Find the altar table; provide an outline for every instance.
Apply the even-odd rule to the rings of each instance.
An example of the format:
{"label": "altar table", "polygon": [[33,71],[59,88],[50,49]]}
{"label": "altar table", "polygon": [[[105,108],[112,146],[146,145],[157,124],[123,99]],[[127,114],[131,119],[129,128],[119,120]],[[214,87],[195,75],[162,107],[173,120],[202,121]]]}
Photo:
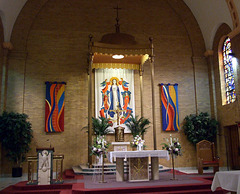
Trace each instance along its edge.
{"label": "altar table", "polygon": [[237,192],[237,194],[240,194],[240,172],[239,170],[237,171],[220,171],[215,173],[211,188],[212,191],[214,191],[219,187],[220,187],[225,190],[235,192]]}
{"label": "altar table", "polygon": [[[151,160],[151,169],[152,179],[154,180],[158,180],[159,178],[159,163],[158,158],[164,158],[168,160],[169,160],[169,156],[168,151],[164,150],[143,150],[141,151],[117,151],[109,152],[108,154],[108,158],[110,162],[113,162],[114,158],[116,158],[116,181],[124,181],[124,159],[133,159],[137,159],[137,162],[145,162],[145,164],[147,160],[147,173],[148,171],[148,159],[150,156]],[[134,162],[134,160],[131,161]]]}

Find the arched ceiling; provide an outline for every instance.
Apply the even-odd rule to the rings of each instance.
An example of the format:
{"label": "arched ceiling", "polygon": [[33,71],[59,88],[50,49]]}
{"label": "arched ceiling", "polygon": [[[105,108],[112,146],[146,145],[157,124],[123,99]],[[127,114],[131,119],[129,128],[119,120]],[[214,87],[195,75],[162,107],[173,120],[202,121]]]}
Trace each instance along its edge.
{"label": "arched ceiling", "polygon": [[[199,25],[203,35],[206,47],[207,50],[212,48],[213,39],[218,28],[222,23],[226,23],[227,24],[233,29],[233,25],[230,13],[227,5],[226,0],[184,0],[184,1],[191,10],[197,21]],[[238,16],[240,19],[240,1],[238,0],[234,0],[234,3],[237,8],[238,12]]]}
{"label": "arched ceiling", "polygon": [[4,40],[7,42],[9,42],[11,37],[11,33],[15,22],[21,10],[27,1],[28,0],[0,0],[0,15],[2,20],[4,31]]}
{"label": "arched ceiling", "polygon": [[[232,19],[227,5],[226,0],[183,0],[190,9],[195,17],[199,25],[203,35],[206,47],[206,50],[212,49],[212,44],[215,33],[217,29],[222,23],[226,23],[233,29]],[[4,31],[4,42],[10,42],[12,30],[17,17],[23,7],[28,0],[0,0],[0,15],[2,20]],[[238,11],[238,17],[240,18],[240,0],[234,0],[234,3]]]}

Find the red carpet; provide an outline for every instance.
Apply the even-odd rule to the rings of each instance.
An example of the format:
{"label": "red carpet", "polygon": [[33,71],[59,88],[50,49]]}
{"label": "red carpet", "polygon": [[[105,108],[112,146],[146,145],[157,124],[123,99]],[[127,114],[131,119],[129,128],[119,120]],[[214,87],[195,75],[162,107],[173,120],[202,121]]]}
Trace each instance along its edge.
{"label": "red carpet", "polygon": [[64,180],[69,179],[83,179],[83,175],[77,175],[73,173],[75,172],[71,169],[66,170],[63,174],[63,178]]}
{"label": "red carpet", "polygon": [[[175,170],[175,175],[188,175],[185,173],[181,172],[177,170]],[[166,172],[173,174],[173,170],[171,169],[172,170]]]}
{"label": "red carpet", "polygon": [[[40,194],[38,193],[55,194],[83,194],[87,193],[91,194],[100,193],[98,194],[105,193],[103,194],[112,193],[144,193],[148,194],[153,193],[161,193],[159,194],[168,193],[202,193],[206,194],[219,193],[223,194],[227,192],[219,188],[217,191],[213,192],[211,190],[211,186],[213,175],[188,175],[175,170],[175,174],[178,180],[170,180],[173,176],[171,172],[161,172],[159,175],[161,179],[154,181],[153,180],[142,182],[130,182],[126,181],[122,182],[116,182],[116,178],[115,175],[105,175],[104,180],[108,183],[99,183],[97,180],[93,181],[93,176],[87,175],[89,176],[76,175],[75,176],[71,170],[64,173],[64,184],[40,185],[26,185],[26,181],[20,182],[1,191],[0,192],[2,194],[6,193],[24,194],[33,193]],[[127,173],[124,177],[127,178]],[[99,176],[96,178],[102,178]]]}

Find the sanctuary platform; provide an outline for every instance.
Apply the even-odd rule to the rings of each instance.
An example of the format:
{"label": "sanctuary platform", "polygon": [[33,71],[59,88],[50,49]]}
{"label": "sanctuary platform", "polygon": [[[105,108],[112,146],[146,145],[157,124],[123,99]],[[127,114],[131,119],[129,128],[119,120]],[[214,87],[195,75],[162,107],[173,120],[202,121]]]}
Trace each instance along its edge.
{"label": "sanctuary platform", "polygon": [[116,175],[105,175],[105,179],[106,183],[100,183],[90,175],[75,175],[72,170],[66,170],[63,177],[64,181],[64,184],[44,185],[26,185],[27,181],[22,181],[14,185],[8,187],[0,191],[0,194],[6,194],[10,193],[21,194],[27,194],[31,193],[34,194],[38,193],[59,194],[85,194],[89,193],[93,194],[97,193],[101,194],[114,193],[146,193],[173,194],[173,193],[177,194],[181,193],[182,194],[193,194],[197,193],[212,194],[224,194],[229,193],[225,190],[219,188],[214,192],[211,191],[211,186],[213,178],[213,173],[201,175],[195,174],[186,174],[176,170],[176,176],[177,180],[171,180],[173,175],[172,170],[165,172],[159,172],[159,180],[154,180],[139,182],[130,182],[126,181],[122,182],[117,182],[115,176]]}
{"label": "sanctuary platform", "polygon": [[[102,172],[102,165],[100,164],[93,164],[93,168],[89,168],[86,164],[79,164],[81,165],[72,167],[73,171],[76,175],[86,175],[101,174]],[[104,163],[104,174],[116,174],[116,163]],[[159,172],[163,172],[170,171],[171,169],[167,167],[165,167],[161,165],[159,165]],[[126,160],[124,163],[124,173],[128,173],[129,169],[129,165],[128,167]],[[151,165],[149,162],[149,170],[151,173]]]}

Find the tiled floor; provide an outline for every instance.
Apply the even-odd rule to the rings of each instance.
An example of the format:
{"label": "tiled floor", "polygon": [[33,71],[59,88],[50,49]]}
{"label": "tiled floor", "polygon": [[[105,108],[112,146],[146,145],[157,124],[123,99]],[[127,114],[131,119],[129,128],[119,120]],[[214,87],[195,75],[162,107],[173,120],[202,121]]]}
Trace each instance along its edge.
{"label": "tiled floor", "polygon": [[23,176],[21,177],[15,177],[17,178],[9,176],[4,177],[0,177],[0,191],[7,187],[11,185],[13,185],[21,181],[27,181],[27,174],[23,174]]}

